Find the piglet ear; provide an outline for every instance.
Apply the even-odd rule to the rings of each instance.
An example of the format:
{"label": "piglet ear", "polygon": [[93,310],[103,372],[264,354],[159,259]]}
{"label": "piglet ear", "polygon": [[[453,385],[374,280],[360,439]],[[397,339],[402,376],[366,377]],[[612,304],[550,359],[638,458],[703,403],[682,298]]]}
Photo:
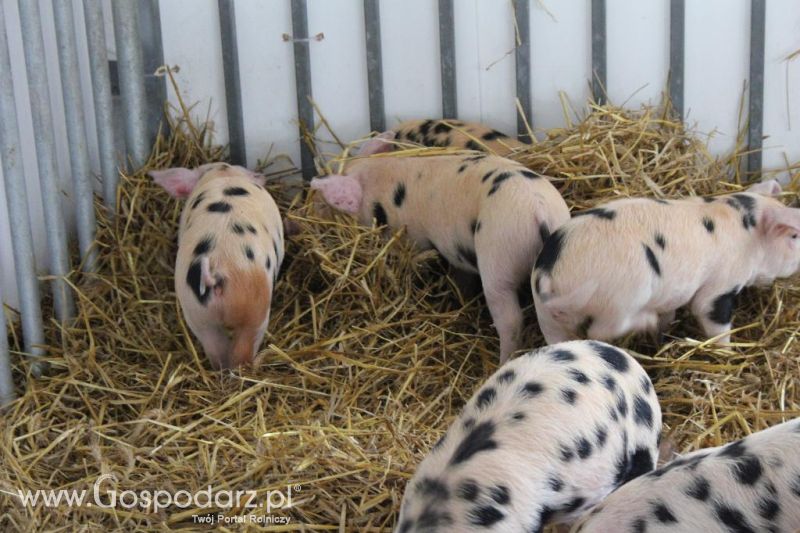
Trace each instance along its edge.
{"label": "piglet ear", "polygon": [[362,188],[358,180],[351,176],[341,175],[332,175],[322,178],[315,178],[311,180],[310,185],[312,189],[319,190],[328,204],[337,209],[352,214],[357,214],[360,208],[362,197]]}
{"label": "piglet ear", "polygon": [[778,196],[782,192],[782,188],[779,182],[774,179],[763,181],[755,184],[746,189],[750,192],[756,193],[767,196]]}
{"label": "piglet ear", "polygon": [[393,147],[392,143],[387,141],[395,140],[396,135],[396,131],[388,130],[370,139],[363,144],[359,152],[359,155],[366,156],[391,151]]}
{"label": "piglet ear", "polygon": [[762,229],[767,235],[778,236],[783,236],[787,234],[800,234],[800,209],[781,206],[765,206],[761,215],[761,225]]}
{"label": "piglet ear", "polygon": [[186,168],[178,167],[162,170],[153,170],[148,172],[148,175],[152,177],[157,184],[161,186],[172,196],[176,198],[185,198],[189,196],[199,180],[201,175],[201,171],[197,169],[192,170]]}

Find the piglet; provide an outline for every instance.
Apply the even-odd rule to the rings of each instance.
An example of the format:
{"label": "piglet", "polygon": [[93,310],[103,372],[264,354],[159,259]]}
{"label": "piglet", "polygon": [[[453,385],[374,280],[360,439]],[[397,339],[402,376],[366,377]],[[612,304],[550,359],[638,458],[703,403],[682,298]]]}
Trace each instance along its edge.
{"label": "piglet", "polygon": [[574,531],[584,533],[606,533],[629,532],[670,533],[689,532],[718,533],[797,532],[800,528],[800,418],[759,432],[725,446],[697,451],[675,460],[619,488],[576,525]]}
{"label": "piglet", "polygon": [[444,119],[440,120],[428,119],[407,121],[400,124],[393,129],[397,142],[409,142],[431,147],[450,147],[487,152],[502,156],[506,156],[515,151],[528,145],[501,132],[479,123],[470,123],[457,120]]}
{"label": "piglet", "polygon": [[[480,275],[488,306],[499,334],[502,363],[518,347],[523,319],[516,291],[528,278],[545,237],[569,219],[569,210],[555,187],[545,178],[510,160],[481,153],[470,152],[466,154],[416,157],[388,156],[354,158],[345,168],[345,174],[312,179],[311,187],[318,190],[332,208],[355,215],[362,224],[370,224],[372,220],[392,228],[406,227],[408,237],[421,249],[434,248],[456,268]],[[394,138],[394,132],[386,132],[367,142],[359,155],[374,155],[391,150],[392,145],[385,141]]]}
{"label": "piglet", "polygon": [[688,304],[708,337],[717,337],[720,342],[729,342],[734,298],[746,286],[767,284],[775,279],[792,275],[800,266],[800,209],[790,208],[770,197],[781,193],[781,186],[774,180],[754,185],[744,192],[717,197],[696,197],[678,200],[622,199],[579,213],[550,237],[537,261],[531,280],[536,311],[541,329],[548,343],[583,337],[609,341],[634,331],[663,331],[674,318],[676,309]]}
{"label": "piglet", "polygon": [[406,488],[395,533],[428,532],[540,532],[549,523],[570,523],[620,485],[654,469],[661,429],[661,410],[649,376],[632,356],[614,346],[594,341],[575,341],[550,346],[522,355],[498,369],[469,401],[461,414],[419,466]]}
{"label": "piglet", "polygon": [[186,322],[200,341],[213,366],[217,368],[227,368],[251,362],[267,328],[272,294],[284,253],[283,228],[277,205],[263,186],[263,177],[244,168],[223,163],[210,163],[193,169],[179,168],[151,171],[149,175],[175,198],[188,198],[181,215],[175,273],[175,288]]}

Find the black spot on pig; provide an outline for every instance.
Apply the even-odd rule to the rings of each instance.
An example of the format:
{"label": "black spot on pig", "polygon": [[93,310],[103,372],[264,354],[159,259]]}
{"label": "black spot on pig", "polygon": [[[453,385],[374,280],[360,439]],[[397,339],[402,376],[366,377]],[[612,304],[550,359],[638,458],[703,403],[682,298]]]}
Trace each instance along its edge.
{"label": "black spot on pig", "polygon": [[649,394],[652,390],[653,389],[652,384],[648,376],[647,375],[643,375],[640,379],[640,383],[642,391],[646,394]]}
{"label": "black spot on pig", "polygon": [[488,197],[489,196],[493,195],[499,188],[502,183],[513,175],[511,172],[505,171],[507,172],[502,172],[496,176],[493,180],[492,185],[488,193]]}
{"label": "black spot on pig", "polygon": [[437,506],[429,505],[418,518],[417,525],[420,530],[432,530],[442,526],[447,526],[452,525],[452,516],[447,512],[440,511]]}
{"label": "black spot on pig", "polygon": [[692,498],[702,501],[707,501],[710,495],[710,485],[707,479],[701,476],[697,476],[693,481],[692,484],[687,487],[684,492]]}
{"label": "black spot on pig", "polygon": [[532,398],[542,393],[544,389],[543,385],[537,382],[529,381],[521,388],[521,394],[528,398]]}
{"label": "black spot on pig", "polygon": [[229,203],[222,201],[218,201],[208,205],[207,210],[208,212],[219,213],[226,213],[231,211],[232,207]]}
{"label": "black spot on pig", "polygon": [[231,230],[238,235],[243,235],[245,230],[241,225],[237,223],[233,223],[231,226]]}
{"label": "black spot on pig", "polygon": [[228,187],[223,190],[223,194],[226,196],[246,196],[250,194],[248,190],[242,187]]}
{"label": "black spot on pig", "polygon": [[588,215],[594,216],[606,220],[613,220],[616,216],[616,212],[605,208],[594,208],[573,214],[574,217]]}
{"label": "black spot on pig", "polygon": [[457,251],[459,258],[464,262],[470,265],[476,269],[478,268],[477,257],[475,250],[464,246],[459,244],[457,247]]}
{"label": "black spot on pig", "polygon": [[646,533],[646,529],[647,523],[646,519],[639,517],[632,522],[631,527],[631,533]]}
{"label": "black spot on pig", "polygon": [[712,304],[712,308],[708,316],[709,319],[718,324],[725,325],[731,323],[735,297],[738,293],[738,286],[730,291],[715,298]]}
{"label": "black spot on pig", "polygon": [[514,369],[508,369],[503,372],[499,375],[497,379],[498,383],[509,383],[514,380],[516,375]]}
{"label": "black spot on pig", "polygon": [[661,276],[661,271],[659,263],[652,249],[648,245],[643,243],[643,245],[645,252],[646,258],[651,268],[652,268],[656,275]]}
{"label": "black spot on pig", "polygon": [[200,259],[195,259],[190,265],[187,271],[186,280],[187,284],[191,289],[202,306],[205,305],[211,293],[210,289],[206,288],[205,292],[201,294],[200,287],[202,276],[202,271]]}
{"label": "black spot on pig", "polygon": [[491,141],[500,138],[506,138],[507,136],[501,132],[500,132],[496,130],[491,130],[491,131],[484,134],[483,134],[481,138],[486,141]]}
{"label": "black spot on pig", "polygon": [[257,230],[256,229],[253,225],[249,224],[246,224],[246,227],[247,231],[254,235],[257,234]]}
{"label": "black spot on pig", "polygon": [[561,444],[560,449],[560,457],[563,462],[570,462],[574,457],[574,453],[571,448]]}
{"label": "black spot on pig", "polygon": [[384,226],[388,224],[388,218],[385,210],[381,203],[375,202],[373,205],[373,217],[376,221],[377,226]]}
{"label": "black spot on pig", "polygon": [[620,484],[625,483],[650,471],[654,468],[655,464],[653,457],[648,449],[641,447],[637,448],[629,458],[623,445],[623,451],[617,462],[616,467],[615,484]]}
{"label": "black spot on pig", "polygon": [[475,501],[480,493],[480,488],[478,484],[472,479],[467,479],[462,482],[459,487],[457,493],[458,497],[464,500],[469,501]]}
{"label": "black spot on pig", "polygon": [[568,373],[573,380],[581,384],[585,385],[591,382],[589,378],[584,372],[574,368],[568,369]]}
{"label": "black spot on pig", "polygon": [[205,192],[201,192],[195,199],[192,203],[190,209],[194,209],[198,207],[201,202],[205,199]]}
{"label": "black spot on pig", "polygon": [[519,173],[524,177],[528,179],[537,179],[542,177],[542,176],[530,170],[524,169],[526,170],[521,170]]}
{"label": "black spot on pig", "polygon": [[249,261],[254,261],[255,258],[254,253],[251,247],[246,245],[243,248],[245,255]]}
{"label": "black spot on pig", "polygon": [[796,478],[793,482],[791,488],[793,494],[799,498],[800,498],[800,474],[798,474]]}
{"label": "black spot on pig", "polygon": [[548,355],[554,360],[560,362],[570,362],[575,361],[576,357],[574,353],[564,349],[556,349],[549,352]]}
{"label": "black spot on pig", "polygon": [[512,415],[512,419],[516,421],[520,421],[525,419],[525,414],[522,412],[516,412]]}
{"label": "black spot on pig", "polygon": [[272,267],[271,260],[271,259],[269,255],[267,255],[265,265],[267,270],[271,270],[271,265]]}
{"label": "black spot on pig", "polygon": [[565,234],[560,227],[545,242],[543,248],[536,261],[535,268],[543,271],[547,273],[551,273],[558,259],[563,247]]}
{"label": "black spot on pig", "polygon": [[212,248],[213,250],[214,242],[213,236],[207,234],[202,240],[198,242],[193,251],[195,257],[208,253]]}
{"label": "black spot on pig", "polygon": [[656,232],[655,237],[654,235],[654,240],[658,247],[662,249],[663,250],[665,249],[666,243],[664,236],[660,232]]}
{"label": "black spot on pig", "polygon": [[394,203],[396,207],[401,207],[405,199],[406,193],[406,187],[404,183],[399,183],[396,187],[394,192],[393,199]]}
{"label": "black spot on pig", "polygon": [[490,421],[485,421],[473,427],[456,449],[450,461],[451,465],[463,463],[478,453],[495,449],[498,447],[497,442],[493,439],[496,429],[494,423]]}
{"label": "black spot on pig", "polygon": [[653,428],[653,413],[650,405],[642,396],[636,396],[634,403],[634,418],[636,422],[649,428]]}
{"label": "black spot on pig", "polygon": [[765,519],[770,521],[775,519],[781,511],[781,507],[779,501],[773,498],[764,498],[759,501],[758,505],[759,511],[760,516]]}
{"label": "black spot on pig", "polygon": [[458,173],[462,173],[468,166],[469,165],[465,163],[461,165],[460,165],[458,169],[457,170]]}
{"label": "black spot on pig", "polygon": [[577,335],[582,338],[587,338],[589,330],[594,322],[594,318],[591,316],[586,316],[583,321],[580,322],[577,327]]}
{"label": "black spot on pig", "polygon": [[477,233],[480,229],[480,222],[476,219],[471,222],[470,227],[471,232],[473,235]]}
{"label": "black spot on pig", "polygon": [[677,523],[678,521],[674,515],[672,511],[665,503],[661,502],[654,502],[652,507],[654,516],[659,522],[664,523]]}
{"label": "black spot on pig", "polygon": [[760,460],[755,456],[747,454],[736,460],[732,467],[732,472],[739,483],[746,485],[754,485],[760,478],[763,472],[762,466]]}
{"label": "black spot on pig", "polygon": [[483,183],[487,182],[494,173],[496,171],[492,170],[482,176],[481,181]]}
{"label": "black spot on pig", "polygon": [[464,159],[465,162],[475,163],[484,159],[488,156],[484,153],[481,154],[473,155]]}
{"label": "black spot on pig", "polygon": [[439,121],[441,122],[437,122],[433,129],[434,133],[436,134],[440,134],[449,132],[452,128],[447,124],[444,122]]}
{"label": "black spot on pig", "polygon": [[619,414],[622,418],[626,417],[628,413],[628,404],[627,399],[624,394],[625,393],[620,392],[617,396],[617,410]]}
{"label": "black spot on pig", "polygon": [[596,445],[598,449],[602,448],[607,440],[608,435],[608,431],[606,427],[598,425],[595,429]]}
{"label": "black spot on pig", "polygon": [[564,488],[564,483],[562,479],[556,476],[551,476],[548,480],[548,487],[555,492],[559,492]]}
{"label": "black spot on pig", "polygon": [[708,233],[714,233],[715,229],[715,225],[714,221],[710,218],[708,217],[704,217],[702,222],[704,226]]}
{"label": "black spot on pig", "polygon": [[727,504],[715,502],[714,505],[714,512],[717,519],[725,525],[729,531],[737,533],[755,533],[755,531],[749,523],[743,513]]}
{"label": "black spot on pig", "polygon": [[497,504],[504,505],[508,505],[510,502],[511,496],[509,488],[505,485],[498,485],[490,489],[490,496]]}
{"label": "black spot on pig", "polygon": [[469,513],[469,519],[472,524],[484,527],[489,527],[504,519],[505,515],[500,510],[495,507],[490,505],[473,508]]}
{"label": "black spot on pig", "polygon": [[567,388],[561,390],[561,396],[564,401],[571,405],[575,404],[577,397],[577,392],[573,389]]}
{"label": "black spot on pig", "polygon": [[476,405],[479,410],[484,408],[491,404],[495,400],[496,396],[496,390],[492,387],[487,387],[481,391],[476,400]]}
{"label": "black spot on pig", "polygon": [[582,459],[586,459],[591,455],[592,451],[592,447],[590,442],[584,437],[580,437],[576,443],[576,449],[578,456]]}
{"label": "black spot on pig", "polygon": [[629,369],[629,364],[625,354],[616,348],[606,344],[595,341],[589,341],[589,343],[597,354],[599,356],[612,368],[620,372],[625,372]]}
{"label": "black spot on pig", "polygon": [[539,233],[542,243],[543,243],[549,238],[551,234],[549,228],[547,224],[543,222],[539,226]]}
{"label": "black spot on pig", "polygon": [[483,147],[474,141],[473,140],[469,140],[465,145],[466,148],[470,150],[478,151],[482,151]]}
{"label": "black spot on pig", "polygon": [[747,449],[743,441],[744,440],[739,440],[725,446],[722,450],[719,451],[718,455],[724,457],[733,457],[735,458],[744,456],[747,452]]}
{"label": "black spot on pig", "polygon": [[603,376],[603,384],[606,389],[613,392],[616,388],[617,387],[617,383],[613,376],[607,374]]}
{"label": "black spot on pig", "polygon": [[474,427],[475,422],[475,418],[468,418],[464,420],[462,425],[465,430],[469,430]]}

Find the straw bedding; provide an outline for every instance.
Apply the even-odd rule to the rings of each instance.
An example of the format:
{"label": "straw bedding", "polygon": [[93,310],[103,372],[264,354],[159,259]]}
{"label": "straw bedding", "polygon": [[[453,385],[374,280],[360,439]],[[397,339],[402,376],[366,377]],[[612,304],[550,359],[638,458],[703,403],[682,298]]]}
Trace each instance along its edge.
{"label": "straw bedding", "polygon": [[[261,502],[270,490],[293,488],[293,508],[276,512],[292,519],[289,525],[271,525],[276,530],[388,530],[393,526],[405,484],[418,463],[483,380],[497,367],[498,343],[482,298],[463,298],[435,254],[412,251],[399,234],[388,236],[343,217],[326,220],[314,217],[310,201],[291,194],[276,181],[270,188],[299,230],[287,243],[287,259],[274,296],[270,329],[254,366],[229,373],[213,372],[180,317],[172,282],[177,224],[181,207],[141,173],[122,177],[118,212],[113,218],[99,206],[99,271],[72,276],[80,314],[69,326],[47,325],[49,369],[41,380],[32,378],[30,360],[15,356],[19,399],[7,409],[0,434],[0,490],[51,488],[89,489],[103,473],[116,476],[102,488],[118,490],[257,490]],[[789,279],[766,289],[747,289],[734,314],[734,344],[720,348],[703,344],[693,319],[684,315],[665,345],[640,336],[622,342],[636,351],[655,382],[665,416],[665,430],[678,452],[718,444],[800,414],[798,327],[800,323],[800,289]],[[738,189],[737,159],[714,161],[699,139],[653,108],[636,112],[597,106],[584,121],[548,133],[547,139],[512,157],[552,177],[572,208],[580,209],[620,196],[710,194]],[[157,513],[141,508],[23,508],[14,497],[0,493],[0,529],[160,530],[181,527],[199,528],[191,516],[215,510],[172,507]],[[194,165],[224,157],[221,149],[212,146],[208,130],[173,118],[172,137],[159,139],[147,168]],[[527,309],[526,346],[542,346],[532,309]],[[20,352],[19,330],[10,331],[10,345]],[[248,514],[247,509],[233,508],[226,515]],[[257,528],[231,524],[230,529]]]}

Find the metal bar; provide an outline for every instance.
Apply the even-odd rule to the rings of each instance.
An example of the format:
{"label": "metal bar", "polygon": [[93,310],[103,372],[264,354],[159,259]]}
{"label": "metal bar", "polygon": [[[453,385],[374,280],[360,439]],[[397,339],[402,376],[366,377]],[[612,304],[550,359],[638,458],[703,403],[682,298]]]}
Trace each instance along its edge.
{"label": "metal bar", "polygon": [[126,0],[112,0],[112,6],[117,56],[126,133],[127,148],[134,167],[139,168],[145,164],[149,156],[149,151],[146,141],[146,115],[143,61],[138,21],[137,2]]}
{"label": "metal bar", "polygon": [[670,63],[669,74],[669,96],[674,114],[682,120],[684,112],[684,71],[685,49],[685,0],[671,0],[670,7],[670,44],[669,59]]}
{"label": "metal bar", "polygon": [[439,31],[442,99],[442,118],[457,118],[457,91],[455,45],[454,5],[452,0],[439,0]]}
{"label": "metal bar", "polygon": [[385,117],[385,107],[383,81],[380,13],[379,0],[364,0],[367,69],[370,118],[370,127],[372,131],[382,132],[386,130]]}
{"label": "metal bar", "polygon": [[139,16],[140,40],[142,51],[146,109],[146,145],[150,148],[154,143],[162,122],[164,107],[167,97],[166,76],[155,76],[155,71],[164,64],[163,44],[161,30],[161,24],[158,0],[139,0],[135,2],[138,8]]}
{"label": "metal bar", "polygon": [[748,176],[760,175],[762,168],[763,122],[764,74],[765,46],[765,32],[766,0],[751,0],[751,25],[750,48],[749,83],[748,157],[746,165]]}
{"label": "metal bar", "polygon": [[[5,314],[2,302],[2,287],[0,283],[0,409],[1,409],[16,398],[12,376],[11,363],[6,325]],[[2,22],[2,16],[0,16],[0,22]]]}
{"label": "metal bar", "polygon": [[307,9],[306,0],[291,0],[291,7],[296,89],[301,151],[301,168],[304,179],[309,180],[316,174],[312,152],[303,140],[303,132],[304,128],[311,133],[314,128],[314,112],[310,100],[312,96],[312,85],[310,65],[310,48],[308,38]]}
{"label": "metal bar", "polygon": [[232,163],[240,165],[247,165],[246,154],[240,71],[235,14],[235,8],[233,0],[218,0],[218,8],[219,12],[226,101],[230,147],[230,156]]}
{"label": "metal bar", "polygon": [[74,305],[72,295],[64,279],[70,270],[68,256],[66,231],[61,202],[62,191],[59,185],[56,171],[53,127],[48,88],[48,81],[40,15],[38,1],[20,0],[18,2],[30,98],[31,114],[34,132],[39,176],[48,245],[49,265],[50,274],[56,278],[51,282],[53,293],[55,314],[60,321],[64,321],[74,315]]}
{"label": "metal bar", "polygon": [[[7,209],[11,233],[11,244],[15,268],[25,352],[36,356],[44,354],[40,346],[44,344],[44,340],[39,286],[36,274],[32,232],[29,215],[24,169],[20,155],[20,143],[8,45],[4,15],[3,2],[0,2],[0,159],[2,163]],[[0,336],[5,338],[5,328]]]}
{"label": "metal bar", "polygon": [[101,0],[83,0],[92,84],[101,173],[102,177],[104,202],[112,213],[116,212],[116,191],[119,177],[115,152],[115,146],[111,84]]}
{"label": "metal bar", "polygon": [[53,0],[53,8],[64,106],[70,157],[76,215],[76,221],[80,254],[84,261],[84,270],[94,271],[97,251],[93,247],[95,237],[96,225],[94,206],[94,195],[91,179],[86,130],[81,92],[72,0]]}
{"label": "metal bar", "polygon": [[518,139],[527,142],[531,142],[525,122],[532,126],[531,79],[531,53],[530,30],[530,9],[529,0],[515,0],[513,5],[519,41],[515,49],[516,73],[516,94],[524,115],[518,115],[517,122]]}
{"label": "metal bar", "polygon": [[598,104],[605,104],[607,95],[606,90],[607,59],[606,48],[606,0],[591,0],[591,41],[592,73],[591,82],[593,99]]}

